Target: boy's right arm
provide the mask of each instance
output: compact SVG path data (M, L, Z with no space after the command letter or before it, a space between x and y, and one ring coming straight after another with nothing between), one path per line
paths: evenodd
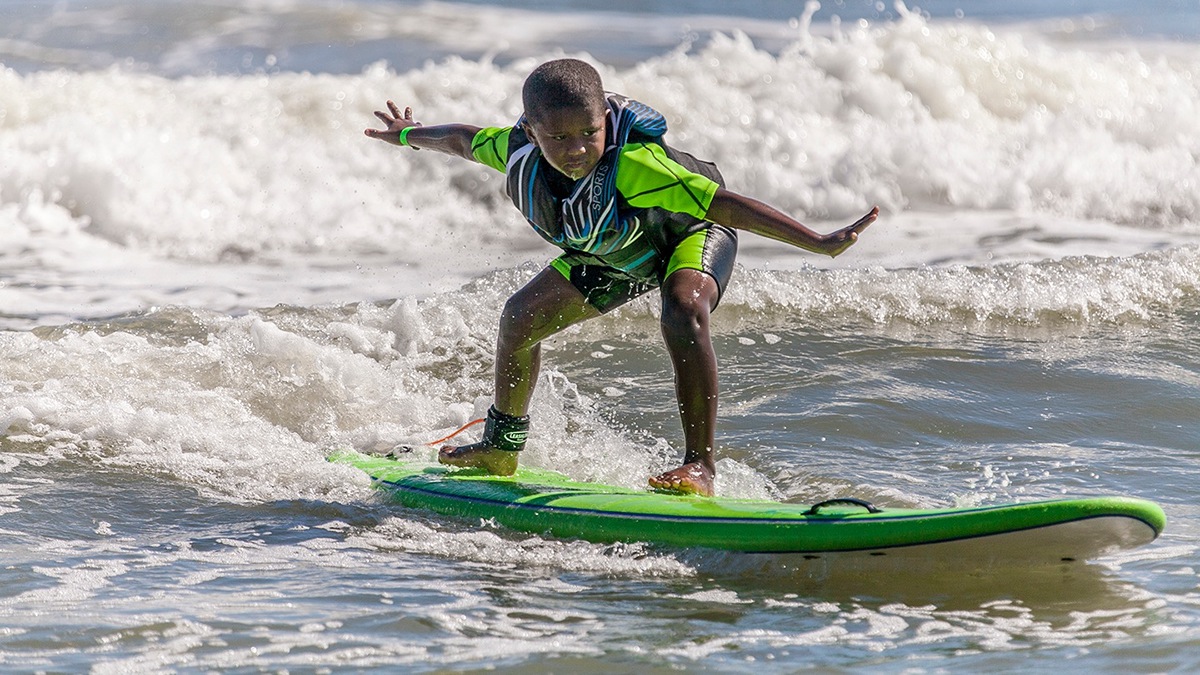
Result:
M365 129L365 135L396 145L408 145L416 149L430 149L458 156L475 161L472 150L472 142L481 128L463 124L450 124L425 127L413 120L411 108L406 107L402 115L396 103L389 100L387 104L390 113L376 110L375 115L386 125L385 129ZM411 128L402 144L400 137L405 128Z

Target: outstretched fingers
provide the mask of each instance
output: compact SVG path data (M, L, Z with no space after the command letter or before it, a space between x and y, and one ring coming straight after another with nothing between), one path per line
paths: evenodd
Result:
M876 205L870 212L851 225L841 231L843 233L852 233L856 235L864 230L872 224L878 217L879 210Z
M830 246L827 251L831 257L835 257L844 251L856 242L859 234L878 219L879 210L876 205L871 211L854 223L829 235Z
M405 107L402 113L395 101L389 100L386 103L388 111L374 111L374 115L386 126L384 130L369 128L364 131L365 135L395 144L399 143L398 133L405 128L418 124L413 120L411 107Z

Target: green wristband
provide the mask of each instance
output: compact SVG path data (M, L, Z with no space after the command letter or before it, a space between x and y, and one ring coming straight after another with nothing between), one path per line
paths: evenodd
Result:
M417 125L412 126L406 127L399 132L398 138L400 145L411 147L415 150L419 149L413 146L408 142L407 138L409 134Z

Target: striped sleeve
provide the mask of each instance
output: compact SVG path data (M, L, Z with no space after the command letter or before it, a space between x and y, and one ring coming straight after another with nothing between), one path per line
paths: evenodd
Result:
M616 179L616 188L631 206L638 208L658 207L669 211L687 214L704 220L719 185L709 178L690 171L668 157L660 145L653 143L629 143L624 147L619 161Z
M505 172L508 155L508 145L512 127L488 127L480 130L475 136L472 143L472 155L477 162L488 166L501 172Z

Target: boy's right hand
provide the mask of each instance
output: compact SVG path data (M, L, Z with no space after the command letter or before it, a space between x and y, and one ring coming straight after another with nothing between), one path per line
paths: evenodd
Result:
M387 104L390 114L382 111L374 111L375 116L385 124L386 128L381 130L368 128L363 132L369 137L381 140L394 145L401 145L399 136L401 131L406 128L421 125L413 120L411 107L406 107L402 115L396 103L388 99Z

